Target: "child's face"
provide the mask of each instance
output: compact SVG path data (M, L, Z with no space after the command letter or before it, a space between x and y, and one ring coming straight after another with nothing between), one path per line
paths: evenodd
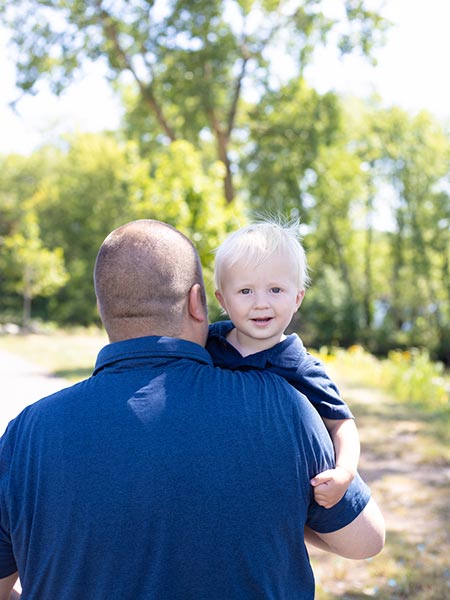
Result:
M223 269L221 286L221 290L216 292L216 297L234 324L240 345L250 347L257 351L271 347L283 339L284 332L301 303L304 295L304 290L299 290L294 273L295 269L292 259L280 253L272 256L261 264L257 266L247 265L245 260L236 262L232 267Z

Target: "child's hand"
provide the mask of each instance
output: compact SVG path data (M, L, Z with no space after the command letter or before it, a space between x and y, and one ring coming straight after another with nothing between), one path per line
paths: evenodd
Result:
M311 484L314 488L314 497L316 502L321 506L327 508L331 508L341 500L348 488L354 477L351 473L342 467L338 467L320 473L311 480Z

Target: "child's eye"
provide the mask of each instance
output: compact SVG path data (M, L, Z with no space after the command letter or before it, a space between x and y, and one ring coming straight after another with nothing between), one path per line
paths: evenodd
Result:
M272 293L277 294L281 293L281 291L282 291L280 287L275 287L271 288Z
M241 290L240 291L239 293L243 295L247 295L251 293L251 290L249 288L245 288Z

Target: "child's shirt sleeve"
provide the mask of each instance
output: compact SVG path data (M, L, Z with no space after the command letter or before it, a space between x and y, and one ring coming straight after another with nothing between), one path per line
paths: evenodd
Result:
M288 380L290 384L307 396L309 400L323 418L332 419L353 419L354 417L348 406L341 397L338 387L330 378L326 372L322 361L307 352L300 338L295 334L291 334L281 343L268 350L267 368Z
M215 365L233 370L266 369L281 376L307 397L319 413L321 417L335 420L355 418L342 398L336 385L327 374L321 361L307 352L300 338L295 334L288 335L285 340L266 350L244 357L226 340L226 336L234 326L230 321L221 321L210 325L208 341L206 347L210 354Z

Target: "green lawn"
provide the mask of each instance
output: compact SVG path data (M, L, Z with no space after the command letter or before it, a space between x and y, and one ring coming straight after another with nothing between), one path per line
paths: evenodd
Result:
M65 378L72 382L76 382L89 376L92 372L94 363L99 350L108 342L107 336L103 331L96 329L88 330L78 330L59 331L48 334L37 334L0 336L0 348L6 351L17 354L23 358L44 368L56 376Z

